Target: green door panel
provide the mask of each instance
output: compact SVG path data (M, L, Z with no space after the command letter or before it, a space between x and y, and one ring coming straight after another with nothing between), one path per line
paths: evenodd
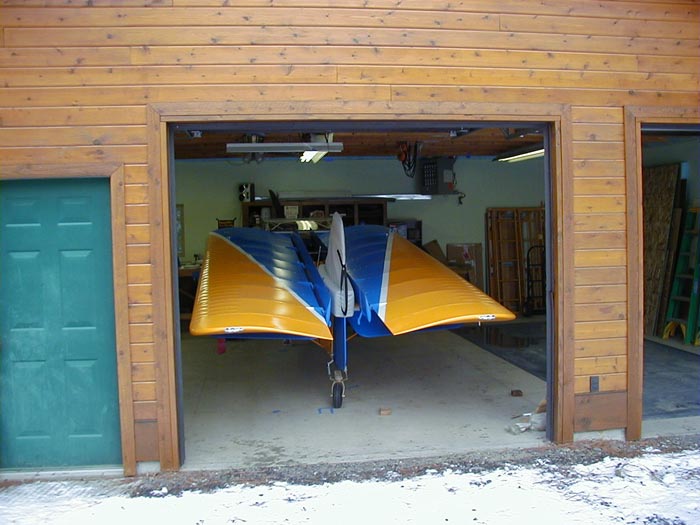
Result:
M37 468L121 464L121 453L117 383L112 269L110 195L107 179L63 179L59 180L0 181L0 468Z

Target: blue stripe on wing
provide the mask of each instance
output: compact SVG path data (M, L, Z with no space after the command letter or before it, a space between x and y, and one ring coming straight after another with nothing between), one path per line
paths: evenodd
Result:
M382 284L389 232L386 227L374 225L349 226L345 229L346 249L346 261L349 275L353 284L356 298L360 306L360 310L350 321L355 331L364 336L369 337L380 335L389 335L388 331L378 316L381 302Z
M331 310L330 306L331 296L297 233L273 233L255 228L233 228L217 229L216 233L226 238L267 270L269 274L273 276L284 284L286 288L296 294L307 306L312 308L324 318L329 326Z

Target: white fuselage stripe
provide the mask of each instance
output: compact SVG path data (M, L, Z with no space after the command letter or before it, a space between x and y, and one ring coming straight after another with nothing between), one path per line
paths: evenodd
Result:
M380 319L384 322L385 320L388 292L390 268L391 264L391 257L394 233L390 233L387 239L382 276L382 280L380 294L380 299L378 307L378 314Z

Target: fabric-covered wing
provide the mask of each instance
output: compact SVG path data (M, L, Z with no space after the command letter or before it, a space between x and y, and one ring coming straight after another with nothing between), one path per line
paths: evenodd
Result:
M378 226L358 226L346 228L347 258L348 271L355 285L361 312L351 320L353 327L360 335L371 336L390 334L397 335L423 329L464 323L514 319L515 315L492 298L469 283L425 252L400 236L389 232L386 228Z
M332 340L330 329L330 296L300 239L297 235L275 234L258 229L244 228L227 228L210 233L194 306L190 329L192 335L229 335L268 334L273 337L294 336Z

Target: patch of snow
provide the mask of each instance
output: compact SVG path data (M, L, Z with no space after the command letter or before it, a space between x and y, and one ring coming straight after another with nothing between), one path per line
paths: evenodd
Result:
M278 482L260 486L236 485L208 493L193 491L174 496L165 487L148 497L101 496L82 489L71 490L71 482L59 483L39 499L31 497L31 484L6 488L0 494L0 524L48 523L60 525L88 523L113 524L162 522L170 525L267 524L352 524L365 523L404 524L463 523L486 524L537 523L541 525L608 523L649 525L700 525L700 451L665 454L648 454L634 458L608 458L590 465L579 464L566 468L538 461L534 467L506 465L490 472L466 473L448 469L442 472L432 470L415 478L343 482L307 486Z

